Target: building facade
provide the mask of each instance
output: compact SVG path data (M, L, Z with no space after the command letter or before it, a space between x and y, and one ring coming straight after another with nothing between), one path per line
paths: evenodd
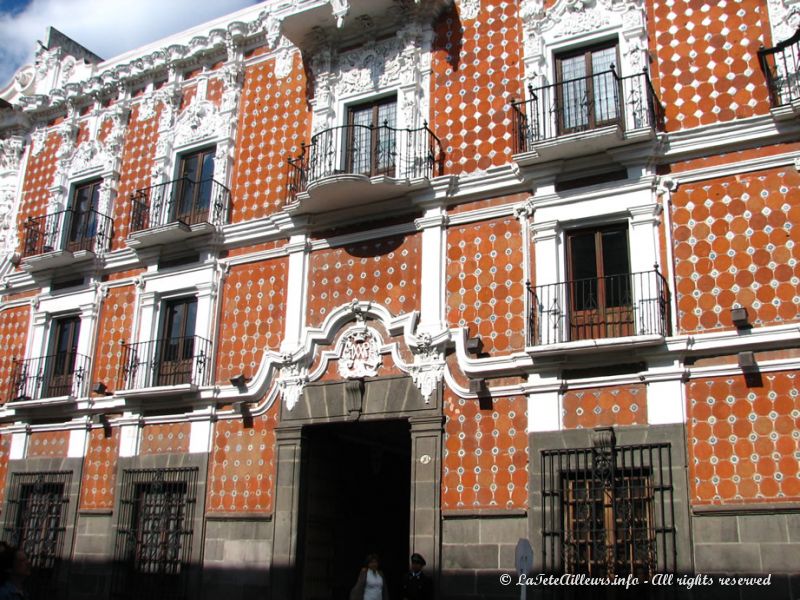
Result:
M499 575L517 572L517 541L530 541L533 573L650 579L657 573L772 576L757 593L794 598L800 569L800 402L796 380L800 354L800 120L797 8L794 0L272 0L106 61L52 28L35 56L0 93L0 502L3 540L24 546L35 566L34 591L41 597L346 598L367 552L379 552L393 592L412 552L422 553L441 598L513 598L521 587L503 584Z

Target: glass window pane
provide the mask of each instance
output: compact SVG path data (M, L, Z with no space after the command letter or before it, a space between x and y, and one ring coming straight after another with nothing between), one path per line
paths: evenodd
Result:
M588 112L586 76L586 66L584 54L576 57L565 58L560 61L561 73L561 81L559 102L562 116L562 127L567 130L577 129L588 125Z

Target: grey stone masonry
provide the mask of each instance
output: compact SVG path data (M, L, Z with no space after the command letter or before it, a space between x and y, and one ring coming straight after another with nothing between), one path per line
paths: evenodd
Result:
M695 567L698 572L711 573L741 572L746 573L771 573L776 575L800 573L800 507L773 507L763 505L757 506L697 508L693 516Z
M502 585L499 578L500 574L514 572L515 547L519 539L527 537L527 516L525 510L479 510L475 511L455 511L443 514L442 537L442 598L503 598L518 597L518 591Z
M268 590L273 527L271 516L264 514L225 513L207 515L205 528L203 588L205 597L212 598L224 597L229 600L246 600L265 597Z

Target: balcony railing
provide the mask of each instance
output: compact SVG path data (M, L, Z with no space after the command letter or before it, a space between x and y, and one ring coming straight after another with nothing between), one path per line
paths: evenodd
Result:
M668 334L670 297L666 281L660 273L655 271L632 273L569 281L532 287L528 286L530 305L530 346L539 346L586 340L592 340L621 337L654 335L663 337Z
M230 192L227 187L213 179L195 181L188 178L182 178L138 190L131 195L131 207L130 233L163 226L172 223L182 223L189 226L201 223L207 223L217 226L223 225L226 220L230 197Z
M155 387L190 385L200 386L208 384L210 376L211 342L198 336L167 338L123 345L123 361L120 369L118 385L119 389L134 390Z
M440 140L428 127L427 123L420 129L396 129L385 124L380 126L350 125L336 127L324 130L314 135L308 145L303 144L301 154L289 162L288 202L293 202L298 194L316 182L339 175L361 175L369 177L382 175L394 179L408 179L429 178L441 175L443 166L443 152Z
M800 99L800 28L792 37L771 48L762 48L758 51L760 63L767 79L772 105L776 107L789 104Z
M78 211L69 209L40 217L26 219L23 224L24 236L22 256L28 257L61 250L73 252L83 250L100 253L108 248L113 228L113 222L111 218L94 210Z
M12 371L12 384L9 401L37 400L46 398L68 396L75 398L88 395L88 390L90 367L90 358L74 351L69 351L46 356L14 361Z
M579 78L537 88L529 87L530 98L526 101L512 102L514 129L514 154L531 151L535 144L567 135L615 125L625 131L644 129L661 129L663 122L663 109L646 72L621 78L612 65L610 70L587 77Z

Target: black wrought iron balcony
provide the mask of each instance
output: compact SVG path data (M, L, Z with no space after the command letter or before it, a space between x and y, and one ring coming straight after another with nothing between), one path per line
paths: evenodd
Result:
M528 286L530 311L529 317L530 333L529 346L540 346L586 340L640 336L667 336L669 327L670 294L665 279L657 270L645 272L630 273L562 282L537 286Z
M758 51L760 63L767 79L772 107L778 107L791 104L800 101L800 28L792 37L770 48L762 48Z
M182 178L138 190L131 195L131 213L129 235L138 232L161 227L172 224L178 224L188 227L200 224L207 224L218 227L226 222L230 196L230 192L227 187L213 179L195 181L188 178Z
M399 129L388 126L347 125L326 129L314 135L308 145L303 144L301 154L288 162L289 177L287 203L297 202L299 195L325 183L363 181L372 180L373 184L384 181L399 183L432 178L441 174L443 166L443 152L440 140L429 128L426 123L421 129ZM338 207L329 205L328 210Z
M184 386L200 386L208 384L210 377L211 355L211 342L199 336L166 338L130 344L123 344L123 358L119 374L118 389L137 390L155 387Z
M26 219L23 224L24 236L22 258L60 251L70 252L85 251L100 253L108 248L113 229L113 222L111 218L94 210L80 211L70 209L39 217Z
M14 360L12 371L12 383L9 401L38 400L48 398L69 396L75 398L87 396L90 371L90 358L73 350L50 355L22 360Z
M661 129L663 122L663 109L646 72L621 78L612 65L611 69L594 75L565 81L537 88L529 87L529 100L512 102L514 134L514 153L519 154L536 150L537 146L545 142L574 134L579 134L607 128L614 128L624 135L636 131L646 130L655 131Z

